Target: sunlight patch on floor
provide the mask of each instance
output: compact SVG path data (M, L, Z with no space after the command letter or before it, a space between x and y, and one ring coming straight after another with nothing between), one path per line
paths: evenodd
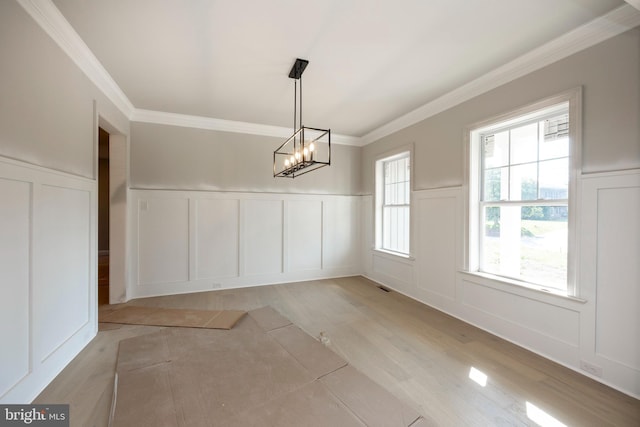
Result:
M541 409L534 405L529 402L526 402L526 411L528 418L535 422L537 424L542 427L567 427L566 425L550 415Z

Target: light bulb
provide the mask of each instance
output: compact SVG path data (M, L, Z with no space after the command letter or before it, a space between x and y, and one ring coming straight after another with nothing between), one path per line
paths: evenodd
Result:
M301 152L297 151L295 153L295 159L298 160L300 159L300 153Z
M315 150L315 146L313 142L312 141L309 145L309 151L312 152Z
M290 163L291 165L295 164L295 157L292 155L290 158Z
M286 168L288 168L290 164L290 163L289 159L285 159L284 162L285 169Z
M309 150L306 148L304 148L303 153L304 159L306 160L308 158L309 154Z

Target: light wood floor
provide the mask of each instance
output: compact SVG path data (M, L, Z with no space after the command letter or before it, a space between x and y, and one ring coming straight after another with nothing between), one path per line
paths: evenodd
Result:
M632 398L478 329L394 292L385 292L363 277L348 278L133 300L128 304L172 308L249 310L270 305L313 336L318 337L322 331L330 341L329 346L358 369L441 426L510 426L537 425L529 416L551 417L566 426L640 426L640 401ZM104 324L97 336L41 394L34 403L71 403L71 426L106 426L111 399L118 342L122 339L150 332L159 328L139 326L115 326ZM481 386L469 377L472 368L486 375L486 386Z

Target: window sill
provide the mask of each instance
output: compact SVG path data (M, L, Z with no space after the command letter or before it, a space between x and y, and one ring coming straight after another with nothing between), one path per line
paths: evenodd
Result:
M561 300L573 302L581 304L585 304L587 300L575 296L569 295L559 290L548 289L540 286L516 280L481 272L459 271L463 274L475 278L483 279L481 285L504 291L526 297L536 296L548 296L561 299Z
M388 251L383 249L377 248L372 248L374 252L375 253L390 259L395 259L399 258L400 260L413 261L416 259L409 254L405 254L396 252Z

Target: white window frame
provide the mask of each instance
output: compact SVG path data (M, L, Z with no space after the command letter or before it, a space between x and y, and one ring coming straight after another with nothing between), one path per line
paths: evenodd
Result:
M404 146L385 153L376 158L375 163L375 244L375 250L388 254L394 255L405 258L411 258L412 250L412 242L411 233L413 221L412 209L413 187L413 146ZM406 157L409 159L409 205L409 230L407 234L409 241L409 250L407 253L390 250L383 247L383 237L384 233L383 229L384 191L384 166L385 162L397 160Z
M484 120L467 127L465 134L465 185L465 246L464 272L475 274L499 282L571 297L579 297L579 291L577 280L578 219L577 215L579 178L581 174L582 158L581 154L582 150L582 87L577 87L499 116ZM569 118L569 183L567 204L568 208L568 232L567 279L566 292L549 288L539 284L512 279L480 271L481 217L482 168L481 164L480 135L488 131L510 126L539 115L540 111L560 104L568 104Z

